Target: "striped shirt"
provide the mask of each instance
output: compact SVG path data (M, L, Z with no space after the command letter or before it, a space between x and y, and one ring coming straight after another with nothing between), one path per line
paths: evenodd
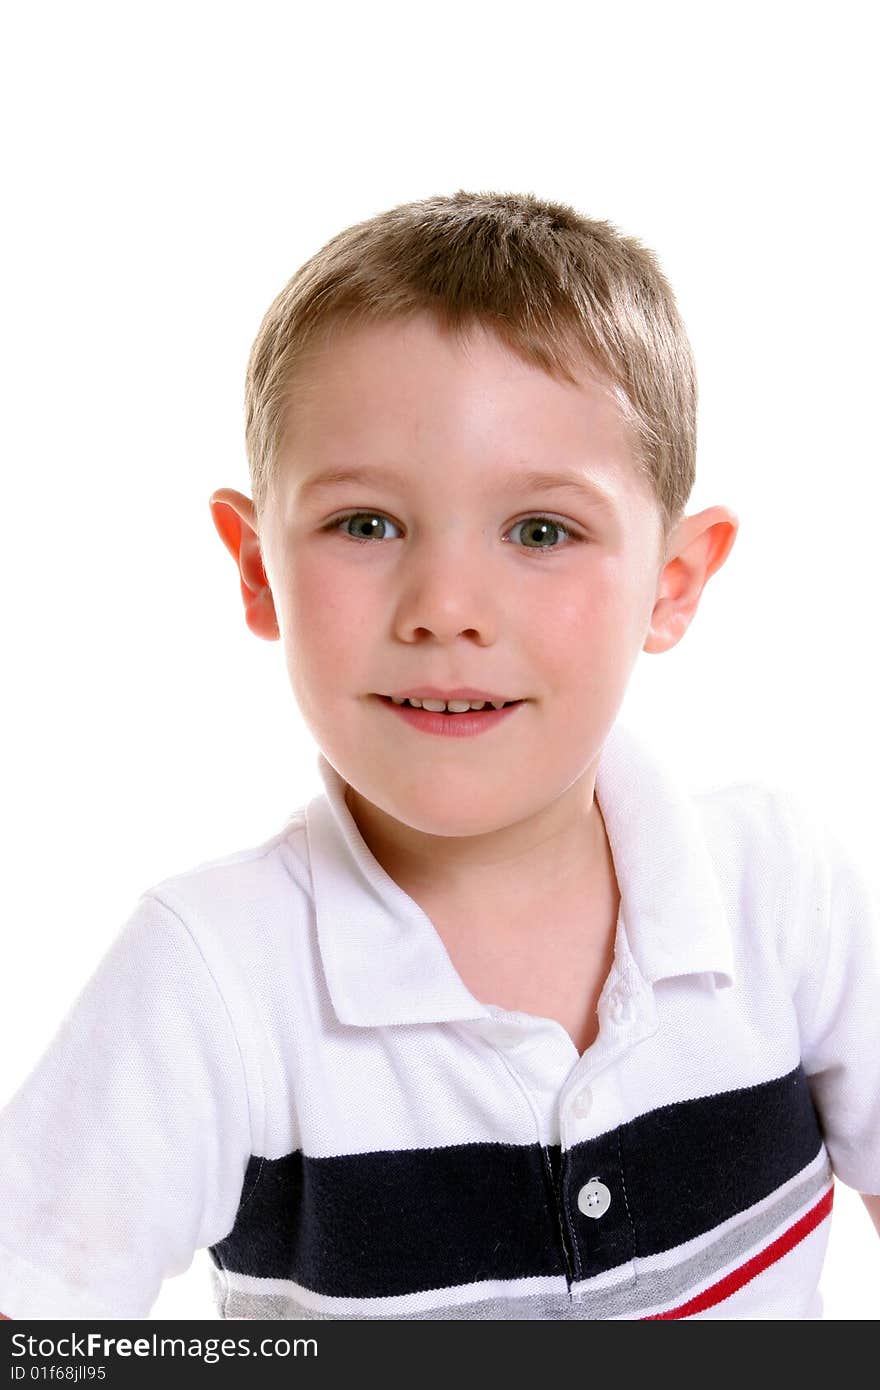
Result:
M602 750L595 786L621 889L614 962L598 1002L599 1035L581 1056L560 1022L478 1001L463 984L432 922L372 857L344 801L345 782L319 752L323 789L269 841L166 879L143 894L41 1060L0 1116L0 1308L14 1318L139 1318L148 1315L164 1279L187 1269L197 1249L208 1248L221 1318L601 1319L821 1317L820 1278L836 1176L859 1191L880 1193L880 929L867 885L831 831L782 792L754 783L688 792L632 732L616 724Z

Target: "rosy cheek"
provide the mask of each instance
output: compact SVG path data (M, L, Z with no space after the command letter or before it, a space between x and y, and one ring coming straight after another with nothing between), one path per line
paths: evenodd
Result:
M303 560L291 568L288 576L291 618L295 631L309 634L310 641L325 652L341 645L350 644L369 622L370 597L366 586L353 583L350 573L341 570L338 565Z
M591 619L591 605L582 594L552 603L552 610L545 615L548 631L553 633L557 638L568 638L573 639L587 630Z

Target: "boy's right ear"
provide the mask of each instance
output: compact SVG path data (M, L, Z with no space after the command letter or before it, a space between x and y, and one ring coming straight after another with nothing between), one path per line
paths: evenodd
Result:
M212 494L209 503L214 524L222 541L235 561L239 571L241 592L247 625L254 634L266 640L279 640L280 634L274 602L263 564L254 504L251 499L233 489L223 488Z

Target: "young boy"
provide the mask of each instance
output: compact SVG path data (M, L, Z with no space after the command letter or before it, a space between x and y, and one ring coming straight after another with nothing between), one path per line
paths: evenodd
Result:
M880 1217L880 941L865 885L835 838L779 792L748 783L693 794L616 719L638 654L669 651L689 627L706 582L728 558L739 523L724 506L683 516L694 478L696 389L691 352L669 287L651 252L609 226L532 196L460 193L394 209L338 234L295 275L266 313L247 368L247 432L253 499L225 487L211 497L212 518L238 569L247 625L260 638L282 641L294 697L317 743L324 790L267 842L167 879L146 891L43 1059L0 1119L0 1305L11 1317L146 1317L165 1278L187 1269L197 1248L210 1247L221 1315L228 1318L815 1318L836 1173Z

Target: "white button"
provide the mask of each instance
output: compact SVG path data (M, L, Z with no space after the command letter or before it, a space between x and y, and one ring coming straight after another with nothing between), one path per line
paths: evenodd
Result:
M574 1096L572 1104L572 1114L577 1118L585 1118L589 1113L592 1106L592 1092L590 1086L585 1086Z
M500 1023L492 1030L492 1041L503 1047L513 1047L521 1041L523 1035L522 1030L514 1024Z
M592 1218L598 1218L605 1214L610 1205L611 1197L609 1189L597 1178L593 1178L579 1190L577 1199L578 1207L582 1213Z
M636 1007L628 992L623 987L617 987L608 995L608 1015L614 1023L630 1022L636 1013Z

